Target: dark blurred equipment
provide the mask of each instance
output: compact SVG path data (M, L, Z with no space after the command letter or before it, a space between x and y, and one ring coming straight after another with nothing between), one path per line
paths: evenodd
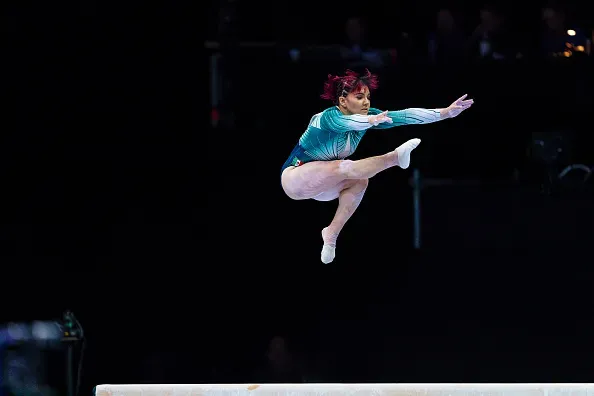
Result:
M238 30L238 9L237 0L219 0L219 16L217 33L219 41L225 41L223 42L234 41L237 39Z
M234 127L234 111L236 104L236 76L238 72L239 43L238 0L219 0L219 21L217 32L218 47L215 53L211 55L211 90L212 96L211 123L216 127L219 123L223 126Z
M67 373L67 396L77 396L80 384L80 379L82 372L82 359L85 345L84 340L84 332L82 327L71 311L66 311L63 316L62 327L63 336L62 341L66 343L67 353L66 371ZM81 352L79 358L76 383L74 381L74 369L75 365L74 360L74 347L81 341Z
M542 193L546 194L550 194L552 190L559 171L558 167L562 157L565 155L566 143L562 134L556 134L544 132L534 132L530 141L530 145L528 149L529 167L529 172L528 179L538 184Z
M532 171L531 175L533 179L540 183L541 192L548 194L555 192L572 192L581 191L586 189L592 172L592 167L587 165L576 162L576 153L577 149L574 134L568 131L561 132L544 132L534 133L532 136L529 153Z
M563 169L558 176L560 184L564 191L579 192L590 190L592 190L591 181L591 175L594 169L593 167L583 164L571 164Z
M564 161L568 161L571 153L571 145L573 138L569 132L536 132L532 134L531 149L531 155L532 159L538 162L548 164L558 164Z
M0 396L40 395L38 396L61 395L74 396L78 394L80 383L84 345L84 331L79 322L71 311L66 311L60 320L54 321L35 321L31 323L9 323L5 326L0 328L0 373ZM64 378L64 372L57 367L65 367L55 364L53 360L64 360L64 349L66 349L65 384L61 383L57 378ZM78 364L75 364L75 348L80 345L80 352L78 358Z

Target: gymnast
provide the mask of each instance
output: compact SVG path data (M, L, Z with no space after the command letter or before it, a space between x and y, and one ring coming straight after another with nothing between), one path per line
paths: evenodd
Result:
M332 262L335 256L336 243L340 233L361 202L370 178L382 171L395 166L405 169L409 168L411 152L420 144L421 139L411 139L386 154L358 160L345 159L353 154L368 129L384 129L404 125L431 123L455 117L474 103L464 95L446 108L436 109L411 108L395 111L383 111L370 107L371 94L378 86L378 77L367 70L362 76L348 69L343 76L329 76L325 83L322 98L333 102L334 106L314 115L281 170L281 185L286 195L293 200L313 199L319 201L330 201L338 198L338 207L331 223L322 230L323 247L321 253L321 261L326 264Z

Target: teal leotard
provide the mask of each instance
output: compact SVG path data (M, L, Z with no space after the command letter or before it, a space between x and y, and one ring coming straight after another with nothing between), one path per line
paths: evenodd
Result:
M353 154L362 138L369 129L386 129L404 125L430 123L440 120L440 110L432 109L411 108L395 111L390 111L386 114L392 119L393 123L382 123L374 126L368 122L368 116L380 114L381 110L374 108L369 109L368 115L345 115L336 107L331 107L313 116L306 130L302 135L287 160L281 168L281 174L288 166L299 166L310 161L327 161L343 159Z

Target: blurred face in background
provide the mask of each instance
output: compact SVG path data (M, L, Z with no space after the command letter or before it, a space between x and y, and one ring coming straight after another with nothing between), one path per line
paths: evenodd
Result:
M443 9L438 12L437 17L437 30L441 32L448 33L452 32L454 30L455 24L454 18L450 10L446 9Z
M563 15L551 8L547 7L542 10L542 19L545 24L549 29L554 30L563 30L564 20Z
M355 91L351 92L346 95L339 98L339 107L343 113L349 115L356 114L367 115L370 107L370 92L368 86L362 86L360 90Z
M482 9L480 12L480 16L481 24L485 32L493 32L498 28L500 20L499 16L493 11L489 9Z
M290 357L285 340L281 337L276 336L270 341L268 349L267 354L268 359L274 369L282 371L288 367L290 363Z
M345 28L346 36L350 43L355 44L361 44L363 40L364 32L362 21L358 18L351 18L347 20Z

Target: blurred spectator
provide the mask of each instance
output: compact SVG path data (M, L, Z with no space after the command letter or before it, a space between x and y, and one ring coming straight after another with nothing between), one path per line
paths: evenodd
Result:
M550 5L543 8L541 16L543 25L540 44L542 53L545 57L568 56L576 52L586 52L589 45L586 35L582 31L576 27L568 26L566 14L562 8Z
M551 56L556 53L562 53L565 49L565 44L568 39L565 22L565 14L561 9L551 6L547 6L542 9L541 15L543 26L541 40L541 47L542 53L546 56Z
M505 22L505 17L501 11L489 5L485 5L480 11L480 22L474 31L470 39L471 54L482 59L497 60L509 59L516 56L514 39Z
M376 69L383 66L383 61L381 51L371 48L367 40L367 29L365 23L361 17L353 17L346 20L345 31L346 38L345 42L341 47L341 57L344 62L346 67L354 69L367 67L371 69Z
M458 64L464 59L465 53L465 48L466 40L463 33L460 29L451 10L446 8L442 8L437 12L435 30L429 35L428 46L428 53L430 61L435 64L441 66L449 66Z
M300 369L299 360L289 350L286 339L280 336L275 336L270 341L266 353L266 364L258 369L253 377L254 382L265 383L299 383L303 382L303 376Z

